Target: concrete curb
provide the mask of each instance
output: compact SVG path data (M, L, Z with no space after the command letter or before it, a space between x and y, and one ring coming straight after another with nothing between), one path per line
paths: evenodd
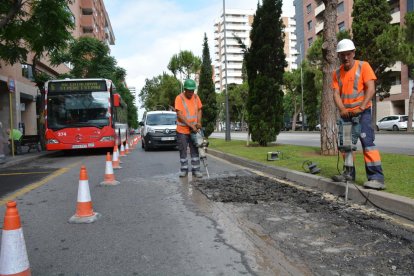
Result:
M46 156L56 154L56 152L42 152L38 153L29 155L19 155L15 157L8 157L8 159L5 163L1 164L0 165L0 169L8 168L9 167L18 165L33 161L44 156Z
M281 167L271 166L258 162L208 148L208 154L228 161L235 164L263 172L264 173L283 179L295 182L301 185L313 188L336 195L341 196L345 195L346 184L342 183L334 182L327 178L302 172L296 171ZM348 199L359 204L368 204L372 206L366 199L367 198L375 205L383 209L403 217L414 221L414 199L392 194L386 192L367 189L358 186L359 191L352 183L348 185ZM364 196L361 195L362 192Z

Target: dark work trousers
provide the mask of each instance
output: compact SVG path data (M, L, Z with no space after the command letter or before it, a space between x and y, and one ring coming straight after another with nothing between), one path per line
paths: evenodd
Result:
M371 124L372 120L371 109L370 107L362 112L360 120L361 129L360 140L362 146L364 158L366 174L368 180L377 180L383 182L384 178L381 161L380 154L374 143L375 138L375 134ZM355 166L353 169L352 176L355 177Z
M177 138L178 146L180 157L180 165L181 163L180 170L183 171L188 172L188 166L187 149L189 145L190 150L191 160L191 168L192 172L199 171L200 171L200 164L199 153L197 147L196 147L191 139L191 135L187 134L177 133Z

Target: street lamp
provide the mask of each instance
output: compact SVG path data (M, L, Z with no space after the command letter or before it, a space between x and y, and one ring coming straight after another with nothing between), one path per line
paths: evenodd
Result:
M300 66L301 84L301 110L302 120L302 124L301 128L303 132L304 129L305 120L304 111L303 92L303 74L302 69L303 65L302 58L302 44L300 44L300 52L301 62Z
M229 141L231 140L230 133L230 125L229 106L228 96L227 77L227 58L226 39L226 25L225 6L225 0L223 0L223 18L224 44L224 50L225 80L225 112L226 110L225 116L226 124L225 137L225 141Z

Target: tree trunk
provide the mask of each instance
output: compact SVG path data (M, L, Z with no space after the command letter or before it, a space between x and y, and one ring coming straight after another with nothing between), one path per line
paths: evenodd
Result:
M408 114L407 131L408 132L412 132L413 113L414 107L414 85L409 99Z
M321 155L335 155L338 153L337 144L337 128L336 124L337 116L337 109L334 103L333 96L333 92L331 87L332 79L332 72L336 70L338 66L338 61L336 51L337 40L336 38L337 8L338 0L323 0L325 7L324 18L323 41L322 47L323 59L323 87L321 107Z

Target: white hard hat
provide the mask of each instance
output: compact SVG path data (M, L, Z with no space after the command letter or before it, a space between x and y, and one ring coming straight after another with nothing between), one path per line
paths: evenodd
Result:
M342 40L338 42L337 47L336 53L343 52L348 51L355 50L355 46L352 40L348 39L342 39Z

